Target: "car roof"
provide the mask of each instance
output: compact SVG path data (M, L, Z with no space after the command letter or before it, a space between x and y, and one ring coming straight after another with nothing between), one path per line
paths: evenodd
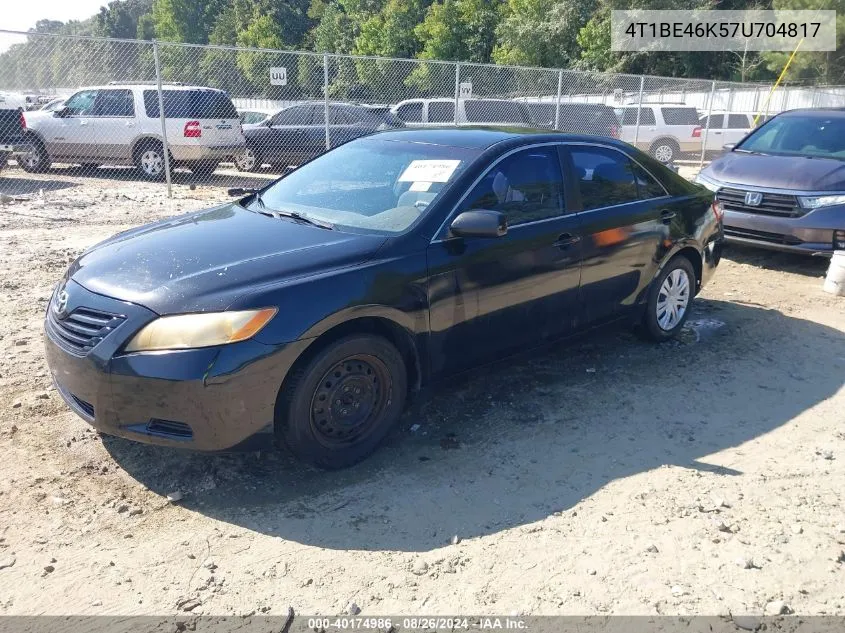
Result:
M87 90L127 89L157 90L157 84L153 82L151 83L120 83L97 85L87 86L79 88L75 92ZM204 86L173 84L166 83L162 85L162 91L175 90L196 90L220 92L225 92L219 89Z
M826 117L835 116L841 118L845 118L845 108L804 108L800 109L789 110L779 113L780 116L799 116ZM773 117L773 114L768 115Z
M514 141L517 145L521 138L526 142L561 142L565 141L594 143L598 142L622 148L631 148L626 144L612 138L553 132L546 129L472 126L421 128L406 128L381 132L369 137L390 141L400 141L475 149L486 149L501 142Z

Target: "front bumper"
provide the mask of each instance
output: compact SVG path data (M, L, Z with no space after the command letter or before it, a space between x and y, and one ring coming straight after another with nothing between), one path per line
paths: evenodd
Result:
M309 341L303 341L277 346L268 346L252 340L230 345L201 349L125 354L120 351L125 342L143 325L155 318L155 314L144 308L91 293L73 282L68 282L67 289L71 299L66 312L72 316L75 306L84 306L125 316L125 320L85 354L69 350L49 315L45 323L45 350L48 365L58 392L74 412L104 433L147 443L206 451L217 451L233 447L273 424L276 396L287 372Z
M779 217L738 212L726 209L724 217L724 228L726 240L731 243L743 244L786 252L829 255L834 251L834 231L845 230L845 210L840 211L841 218L837 222L828 211L834 210L831 208L812 211L801 217L795 218Z

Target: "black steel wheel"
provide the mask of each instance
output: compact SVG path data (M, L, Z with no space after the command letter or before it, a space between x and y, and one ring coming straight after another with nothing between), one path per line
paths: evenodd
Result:
M321 468L332 469L347 467L363 459L375 449L402 413L407 389L407 371L401 354L392 343L382 337L368 334L359 334L340 339L317 352L310 360L295 369L280 392L276 408L276 433L298 458Z

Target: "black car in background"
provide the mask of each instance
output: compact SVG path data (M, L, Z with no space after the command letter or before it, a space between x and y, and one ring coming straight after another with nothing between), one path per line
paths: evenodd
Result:
M603 136L614 138L618 138L620 133L620 123L612 107L601 104L561 102L558 114L556 102L526 102L533 123L537 128L554 129L570 133ZM556 129L556 120L558 124Z
M246 149L235 157L235 166L242 171L256 171L266 163L281 170L299 165L325 152L327 148L326 125L326 104L322 102L312 102L287 107L261 123L243 126L246 143ZM353 139L375 132L404 126L403 122L390 112L389 106L372 106L330 102L328 106L329 130L328 147L335 147Z
M714 192L724 208L724 230L728 241L789 252L830 255L834 250L845 250L845 109L802 109L780 113L755 129L739 143L700 172L696 181Z
M586 136L456 127L385 132L343 144L238 201L129 230L88 250L75 261L55 289L46 313L46 358L58 390L71 409L105 433L159 445L207 450L227 449L268 428L301 459L329 469L351 465L373 451L400 416L409 395L426 383L592 327L615 322L634 324L645 337L662 342L680 333L697 293L712 276L720 258L721 218L710 192L684 180L643 153L619 141Z

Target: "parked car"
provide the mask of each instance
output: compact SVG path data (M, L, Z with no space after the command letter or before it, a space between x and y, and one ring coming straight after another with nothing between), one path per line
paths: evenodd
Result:
M723 152L726 145L735 145L753 129L754 116L742 113L717 112L700 117L699 125L703 128L702 137L706 137L705 151L710 152Z
M620 133L620 123L613 109L607 105L586 103L561 102L558 110L557 103L548 101L538 102L524 101L529 111L533 126L538 128L557 129L561 131L579 134L585 134L618 138Z
M348 466L372 452L400 416L409 394L430 381L593 326L619 321L638 325L643 335L660 342L680 333L696 295L713 274L720 257L721 221L709 191L686 181L623 142L586 136L460 128L433 130L396 130L356 139L322 155L260 191L233 190L240 201L123 232L81 254L54 290L46 315L46 357L58 390L71 409L103 432L153 444L209 450L230 448L268 427L300 458L326 469Z
M457 117L455 113L455 98L416 98L400 102L391 108L392 112L409 127L439 126L453 124L518 127L530 127L532 122L530 113L525 104L512 100L475 98L469 99L459 99Z
M10 157L23 155L30 150L25 137L26 124L22 109L16 102L11 100L7 101L5 96L0 93L0 172L5 168Z
M233 160L240 171L255 171L266 163L282 169L301 164L326 151L327 143L325 117L327 105L323 102L314 102L287 107L262 123L243 126L247 145ZM329 116L329 145L335 146L376 131L398 127L403 127L403 123L394 116L387 108L332 102L328 104Z
M652 104L644 103L641 107L635 104L618 108L617 113L622 125L620 138L629 143L634 144L636 138L636 146L647 152L663 164L669 164L685 153L700 152L702 146L700 116L696 108L680 104ZM639 109L639 128L637 133L638 111Z
M845 109L802 109L779 114L749 134L730 151L717 158L698 175L697 181L715 193L725 212L725 234L728 241L792 252L829 255L833 250L845 250Z
M61 108L65 102L65 98L56 98L49 101L40 107L38 111L45 112L53 112Z
M156 180L166 176L158 93L155 84L111 84L103 86L82 89L67 99L64 106L47 116L42 113L27 113L28 135L33 149L20 163L29 172L43 172L54 162L80 164L91 169L103 165L136 165L144 178ZM245 145L238 115L229 97L221 90L195 86L165 85L162 90L167 136L173 166L183 165L198 173L212 173L221 160L229 158Z

